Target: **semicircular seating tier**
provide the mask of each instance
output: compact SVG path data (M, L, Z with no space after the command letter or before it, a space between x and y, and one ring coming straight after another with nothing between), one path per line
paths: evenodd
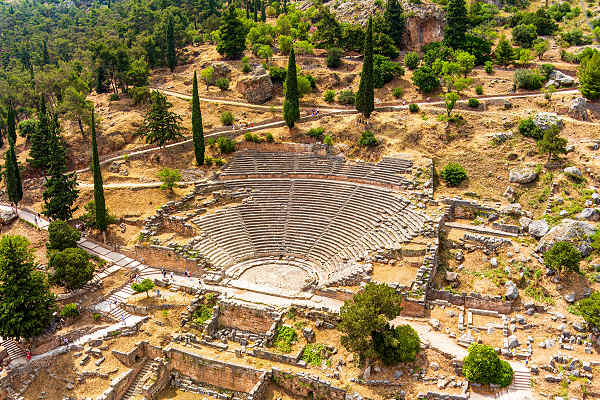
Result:
M214 265L223 269L253 258L290 256L308 261L317 267L318 280L322 285L348 273L346 269L367 257L370 250L401 249L402 245L421 235L428 235L433 223L427 215L416 210L408 200L388 189L369 185L318 179L249 179L223 181L224 188L237 194L241 202L232 204L195 218L191 222L202 232L189 243Z
M235 156L222 170L219 176L221 180L276 176L330 178L338 178L359 183L366 183L384 185L399 189L416 189L414 181L409 180L413 164L411 160L392 157L385 157L376 164L367 162L346 160L343 156L334 156L330 155L324 156L309 152L271 152L250 150L238 151Z

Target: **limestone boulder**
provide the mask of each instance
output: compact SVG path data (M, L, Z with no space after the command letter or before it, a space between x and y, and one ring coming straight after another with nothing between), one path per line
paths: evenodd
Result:
M505 284L505 297L510 301L512 301L518 298L519 296L518 288L516 286L511 280L507 280Z
M209 84L214 85L217 79L224 78L228 77L232 71L230 66L226 63L221 61L217 61L213 62L208 62L201 65L201 69L207 68L209 67L213 68L213 76Z
M566 174L569 175L573 175L581 178L583 176L581 170L578 168L574 166L570 166L572 167L567 167L562 171Z
M573 118L579 120L586 121L588 120L587 105L586 99L582 97L577 97L571 101L569 106L568 115Z
M539 129L546 130L553 126L558 126L561 130L563 127L563 123L556 113L548 112L538 112L533 118L534 123Z
M509 172L509 182L514 183L525 184L533 182L538 176L537 172L530 168L524 168L520 169L511 169Z
M546 221L542 219L543 220L536 220L531 222L528 226L528 232L534 237L538 239L542 238L549 230L549 227Z
M261 104L272 98L273 94L273 85L270 76L265 73L261 75L250 75L242 78L238 81L236 89L238 92L242 94L249 103L257 104Z
M0 210L0 225L4 225L8 224L18 217L17 216L13 209L9 210Z
M563 73L562 71L554 70L549 74L548 79L549 77L546 87L553 85L557 88L564 87L570 87L574 85L575 79L572 77Z
M596 221L600 220L600 211L596 208L585 208L577 215L577 219L584 220L592 221Z
M581 252L583 257L586 257L590 255L592 250L590 237L595 231L595 225L588 222L569 219L563 219L560 224L551 229L542 237L536 250L538 252L542 253L548 251L556 242L565 241L572 244Z

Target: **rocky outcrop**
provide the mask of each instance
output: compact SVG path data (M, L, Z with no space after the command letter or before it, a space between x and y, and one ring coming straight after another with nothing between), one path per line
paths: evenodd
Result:
M443 39L443 32L445 24L445 11L438 5L429 3L413 4L409 1L401 1L406 17L405 31L403 41L403 46L407 49L414 50L418 50L424 45L435 41L439 41ZM331 1L327 3L331 11L336 17L338 21L342 22L366 25L368 18L378 12L383 12L383 8L374 0L346 0L339 2L335 1ZM297 7L302 10L306 10L313 4L312 0L302 0Z
M548 232L549 228L548 223L544 220L543 219L539 220L531 221L528 225L528 232L534 237L538 239L542 237Z
M231 72L231 67L227 63L220 61L214 62L209 62L202 65L202 69L209 67L213 67L213 76L210 82L211 86L215 84L217 79L224 78L228 77Z
M548 87L552 85L556 88L565 87L570 87L574 85L575 79L570 76L565 74L557 70L553 70L549 75L548 81L545 86Z
M255 104L261 104L272 98L273 92L273 85L270 77L263 67L261 67L256 69L248 76L242 78L238 81L236 89L240 93L245 97L248 102Z
M509 182L514 183L526 184L533 182L537 178L538 174L533 169L529 168L524 168L522 169L511 169L509 172Z
M405 11L406 19L405 30L403 38L404 45L407 49L414 50L420 50L423 45L433 42L442 40L445 23L445 13L442 8L434 4L412 4L406 1L403 5Z
M592 251L590 236L594 233L595 229L594 225L590 223L582 221L578 221L570 219L565 219L558 225L552 228L540 241L537 251L542 253L549 250L555 242L566 241L572 243L581 253L583 257L587 257Z
M562 129L563 123L556 113L546 112L538 112L533 118L534 123L539 129L546 130L555 125Z
M584 121L588 121L587 104L586 99L582 97L578 97L571 101L569 106L568 115L573 118L579 120Z

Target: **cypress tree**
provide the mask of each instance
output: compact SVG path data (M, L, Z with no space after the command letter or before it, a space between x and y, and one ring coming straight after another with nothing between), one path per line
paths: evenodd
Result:
M69 220L78 207L72 207L78 196L77 183L75 174L65 174L66 168L66 150L59 136L60 128L58 124L58 118L55 113L52 120L52 129L48 147L49 159L49 172L50 178L45 184L46 189L43 193L43 198L45 203L43 213L51 219Z
M246 8L245 6L246 14L246 19L250 19L249 6L250 8L250 0L246 0Z
M6 188L8 196L10 202L14 204L16 209L18 203L20 202L23 196L22 186L19 168L14 147L14 143L9 137L9 148L5 155L5 170Z
M254 0L253 7L253 15L254 22L258 22L258 10L259 0Z
M283 106L283 114L285 122L289 129L293 128L295 123L299 118L300 113L299 110L299 99L296 64L294 51L293 47L290 52L288 63L286 81L286 89L285 98Z
M2 128L0 126L0 147L1 149L4 145L4 140L3 136L4 136Z
M167 27L167 63L172 73L174 71L177 64L177 58L175 44L174 30L174 26L173 17L170 15Z
M104 195L102 178L97 148L96 137L95 122L94 115L95 111L92 109L91 127L92 145L92 163L91 167L93 175L94 187L94 196L96 220L96 225L99 230L103 232L104 240L105 238L105 233L108 223L107 213Z
M384 17L388 24L389 28L388 34L394 41L397 46L401 45L405 27L405 18L402 6L397 0L388 0L384 14Z
M192 114L192 130L195 156L197 165L200 166L204 164L205 150L201 112L198 93L197 77L196 72L194 72L193 85Z
M9 141L12 140L15 144L17 139L16 132L15 111L13 106L10 104L8 109L7 122L7 134Z
M261 1L260 3L261 5L261 20L262 22L266 22L266 7L265 3Z
M43 58L42 62L42 66L49 64L50 62L49 54L47 46L47 42L45 39L43 42L43 47L42 52L43 52L42 56Z
M48 154L48 146L50 134L50 122L46 108L46 104L43 95L41 98L40 107L38 115L38 122L37 127L30 137L31 146L30 146L28 162L34 168L40 169L45 172L48 166L49 159Z
M367 28L367 33L365 38L363 63L359 89L356 98L356 109L360 112L368 119L374 109L374 89L373 66L373 41L372 20L370 17Z
M447 8L446 26L444 32L444 40L447 45L453 48L462 48L465 42L465 34L467 30L469 21L465 4L465 0L449 0Z

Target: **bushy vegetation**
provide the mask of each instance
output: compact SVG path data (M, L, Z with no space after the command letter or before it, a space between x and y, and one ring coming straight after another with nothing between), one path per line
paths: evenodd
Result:
M323 100L329 103L330 103L334 102L336 93L335 92L335 91L330 89L325 91L323 96Z
M49 239L46 245L47 249L61 251L68 248L73 248L77 247L77 243L81 237L80 232L63 221L61 220L55 220L50 223L48 227L48 233Z
M233 125L235 119L231 111L226 111L222 113L220 119L222 124L226 126L230 126Z
M578 272L580 263L582 258L580 251L574 247L571 243L560 241L553 244L553 246L547 251L543 255L545 266L558 272L571 271Z
M537 140L541 139L543 136L543 131L535 125L531 117L520 121L518 125L518 131L524 136L533 138Z
M474 98L469 98L468 101L468 106L472 108L476 108L479 107L480 103L478 99Z
M450 162L445 166L440 175L443 180L450 186L457 186L467 179L467 174L465 169L459 164L454 162Z
M513 79L516 87L519 88L531 90L536 90L542 87L545 80L545 77L536 70L523 69L519 69L514 72L514 77Z
M227 154L231 153L235 151L235 142L230 138L224 136L220 136L217 140L216 143L219 149L219 151L223 154Z
M78 305L74 303L70 303L65 305L64 306L60 312L60 316L64 318L74 318L80 315L80 312L77 306Z
M473 343L470 347L468 355L463 359L463 374L469 382L484 384L495 384L503 387L507 386L512 382L513 376L513 370L509 363L500 359L492 347L486 345Z
M404 58L404 63L407 68L411 70L413 70L417 68L420 62L420 58L417 52L412 51L407 53Z
M67 248L61 251L55 251L51 253L49 258L48 267L54 272L49 278L50 282L65 287L70 290L75 290L84 286L88 281L92 279L95 267L90 260L88 253L81 249L77 248Z
M362 133L361 137L358 142L358 145L364 147L374 147L378 145L379 143L372 132L370 130L366 130Z
M420 110L418 105L413 103L410 103L409 106L409 111L412 113L416 113Z
M304 349L302 356L302 360L304 360L308 365L318 367L322 365L323 361L327 359L329 355L329 352L326 346L320 343L308 343Z
M323 135L324 131L323 127L318 127L314 128L311 128L307 133L307 135L311 137L316 139L320 139Z
M354 105L355 101L355 93L351 90L343 90L338 93L338 102L343 105Z
M587 323L597 329L600 329L600 292L595 291L588 297L584 299L580 300L576 303L576 307L578 314L582 316Z
M279 325L277 328L273 343L274 347L280 351L284 353L289 353L293 344L297 341L298 337L297 333L295 329L288 326L283 325Z

